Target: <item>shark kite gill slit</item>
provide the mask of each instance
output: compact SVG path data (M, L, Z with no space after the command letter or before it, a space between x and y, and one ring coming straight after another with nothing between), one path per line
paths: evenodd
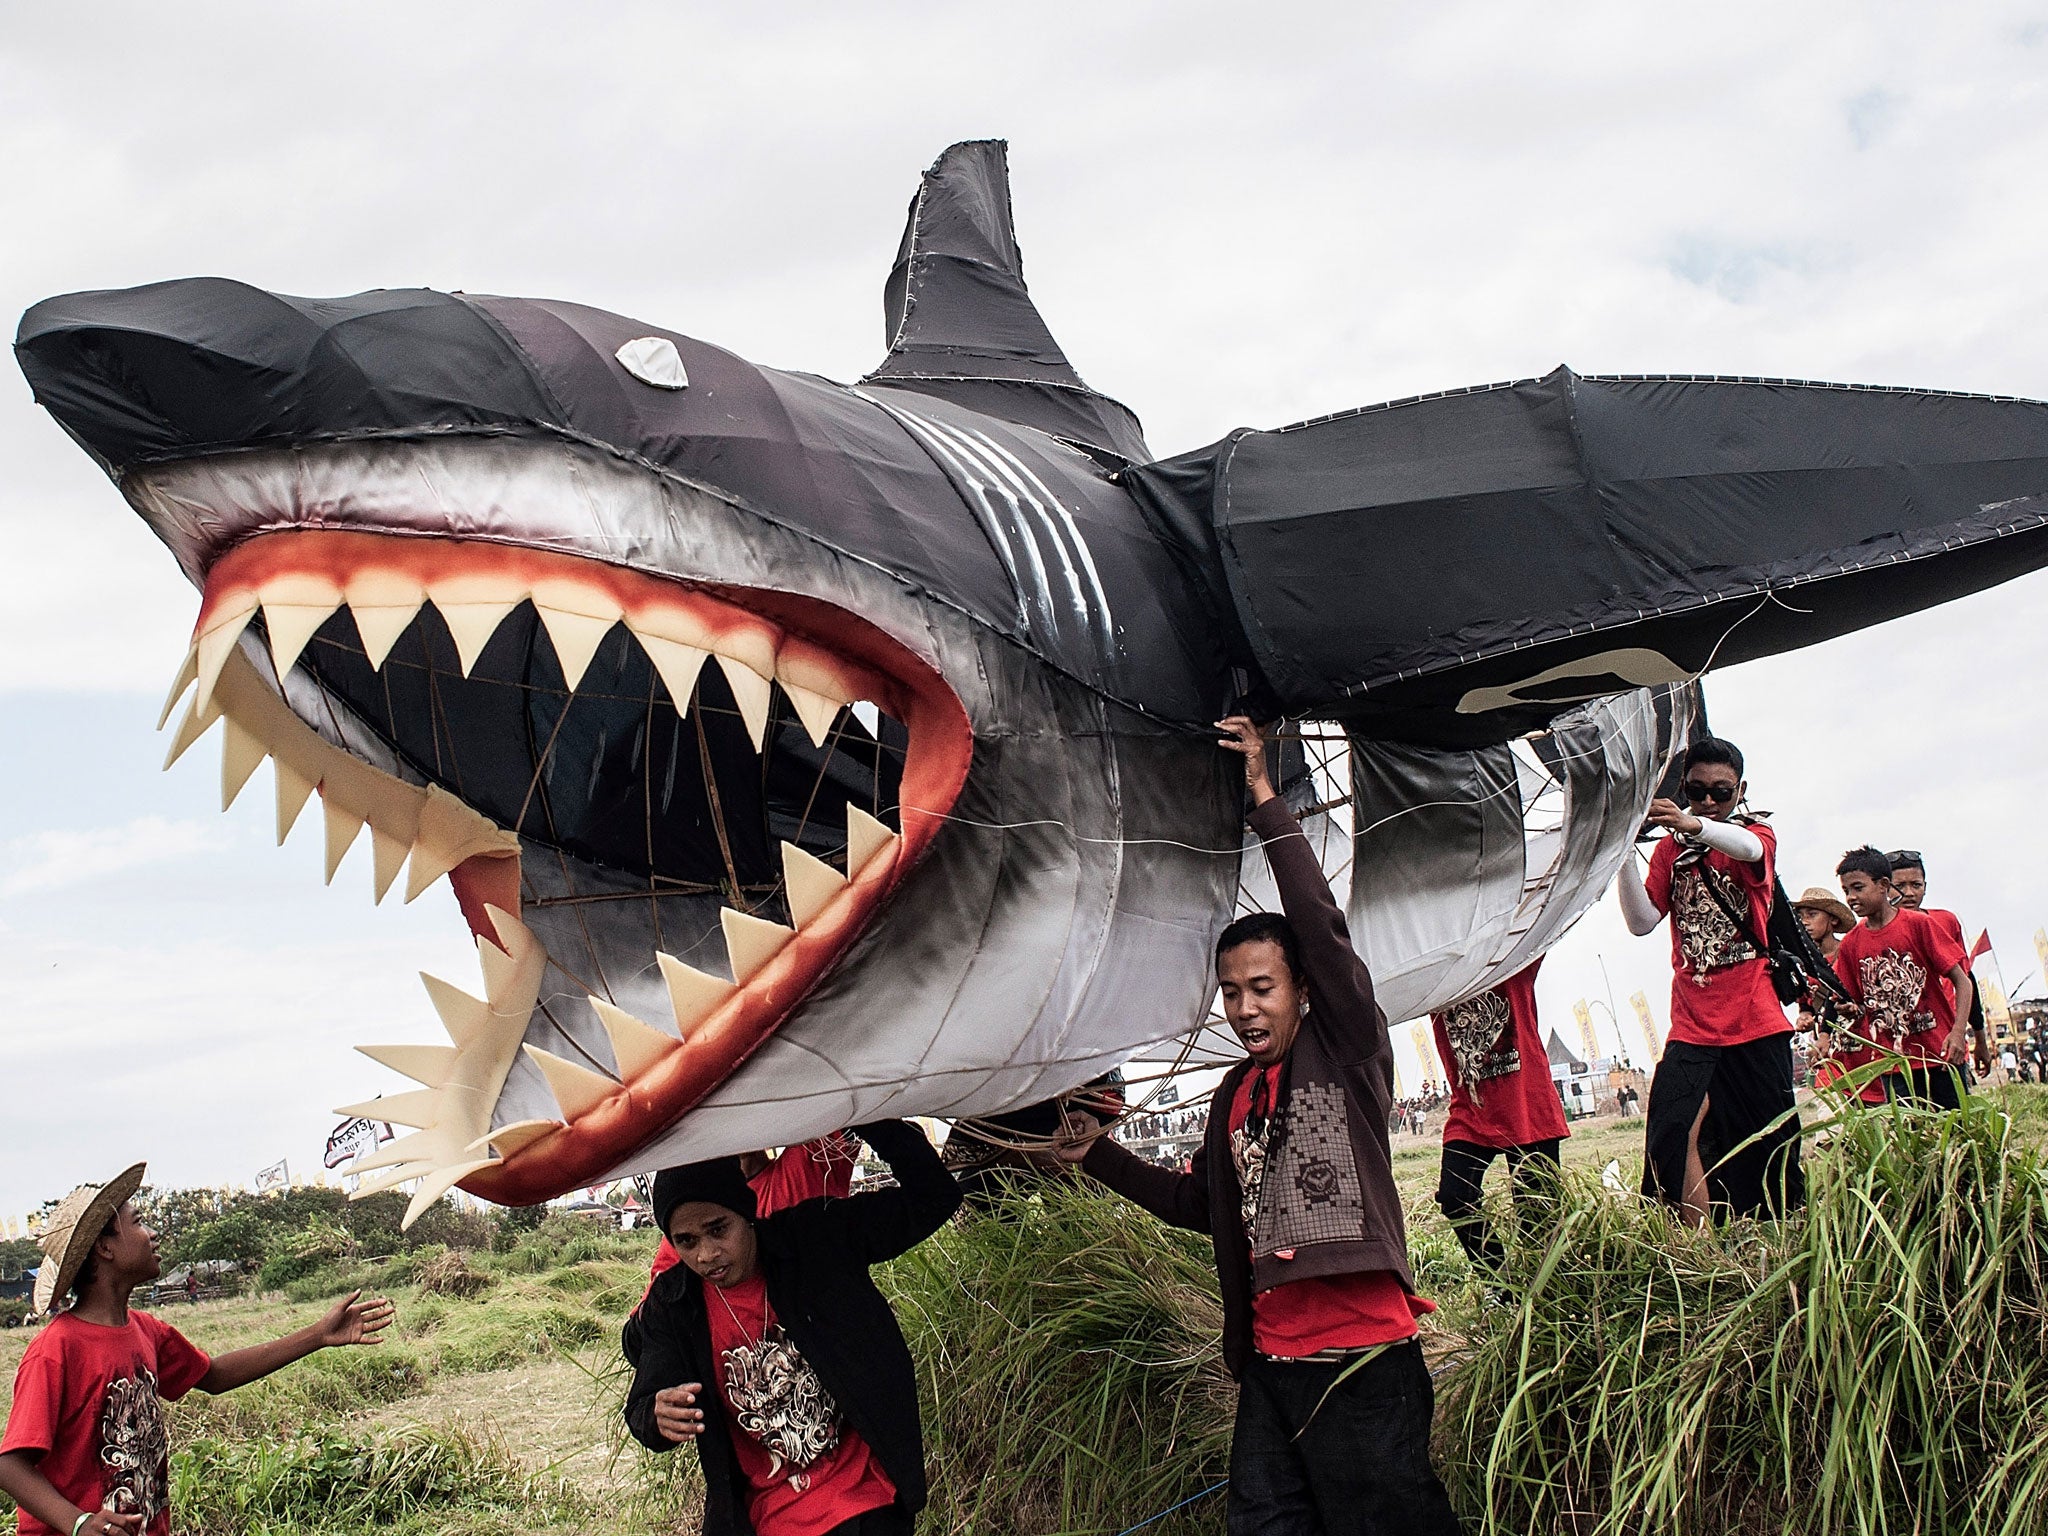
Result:
M530 1203L611 1174L806 1137L882 1115L988 1113L1067 1089L1200 1020L1211 946L1239 880L1240 792L1207 727L1231 703L1332 724L1348 737L1357 841L1349 911L1391 1017L1411 1017L1492 985L1553 944L1610 880L1694 711L1697 675L1962 595L2048 563L2048 407L2021 400L1771 380L1553 375L1348 412L1156 460L1131 412L1081 381L1026 294L1000 142L951 147L925 175L885 292L887 357L855 386L757 366L686 335L574 304L400 289L315 301L205 278L48 299L25 314L15 347L37 398L108 473L202 594L193 643L172 691L173 758L220 721L226 800L271 758L281 840L317 793L333 868L367 828L378 899L404 874L407 901L446 878L478 944L483 997L428 979L448 1042L364 1048L422 1087L351 1108L417 1128L376 1157L382 1188L418 1178L415 1212L455 1182L497 1202ZM1554 825L1524 822L1535 789L1562 800Z

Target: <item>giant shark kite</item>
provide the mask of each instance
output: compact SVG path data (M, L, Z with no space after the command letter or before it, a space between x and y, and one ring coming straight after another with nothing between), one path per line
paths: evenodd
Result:
M446 876L479 945L484 997L427 979L450 1042L364 1048L423 1087L350 1109L418 1128L374 1159L380 1188L418 1179L414 1213L455 1183L498 1202L533 1202L620 1172L801 1138L885 1114L983 1114L1067 1089L1199 1020L1210 988L1208 950L1239 883L1240 791L1208 725L1230 704L1329 723L1349 737L1356 850L1349 911L1392 1017L1414 1017L1514 973L1558 938L1612 878L1691 714L1697 675L1952 598L2048 563L2048 408L2021 400L1753 379L1551 376L1354 410L1155 461L1131 412L1082 383L1028 299L1012 222L1003 144L953 146L926 173L886 289L887 357L858 385L760 367L682 334L570 303L403 290L304 300L210 278L51 298L23 317L16 351L38 399L101 465L201 592L199 619L165 717L189 691L171 757L221 721L226 800L270 757L282 838L317 791L330 871L367 827L379 899L404 874L407 901ZM1563 807L1544 827L1524 815L1539 787Z

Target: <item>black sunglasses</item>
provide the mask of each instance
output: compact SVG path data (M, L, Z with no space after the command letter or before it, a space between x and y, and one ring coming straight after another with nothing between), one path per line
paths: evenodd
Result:
M1895 872L1909 867L1925 869L1921 853L1916 850L1901 849L1885 855Z
M1700 781L1687 781L1682 788L1691 802L1713 801L1718 804L1727 804L1735 798L1736 787L1728 785L1709 785Z

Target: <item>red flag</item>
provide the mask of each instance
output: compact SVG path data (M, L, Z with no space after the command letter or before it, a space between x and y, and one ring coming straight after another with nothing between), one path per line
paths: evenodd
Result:
M1990 950L1991 946L1988 935L1988 928L1982 932L1969 953L1969 959L1972 963Z

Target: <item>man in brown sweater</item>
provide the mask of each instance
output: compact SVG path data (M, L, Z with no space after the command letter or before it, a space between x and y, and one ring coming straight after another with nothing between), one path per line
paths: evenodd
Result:
M1203 1145L1185 1175L1149 1165L1102 1135L1092 1116L1070 1114L1063 1158L1170 1224L1211 1234L1224 1306L1223 1357L1241 1387L1231 1459L1228 1529L1235 1536L1281 1532L1426 1536L1460 1529L1427 1455L1434 1390L1417 1338L1416 1317L1435 1309L1414 1292L1387 1134L1394 1076L1387 1024L1315 854L1267 775L1264 735L1248 718L1222 720L1223 747L1243 755L1255 829L1272 867L1285 915L1253 914L1226 927L1216 951L1225 1016L1249 1054L1224 1077L1212 1100Z

